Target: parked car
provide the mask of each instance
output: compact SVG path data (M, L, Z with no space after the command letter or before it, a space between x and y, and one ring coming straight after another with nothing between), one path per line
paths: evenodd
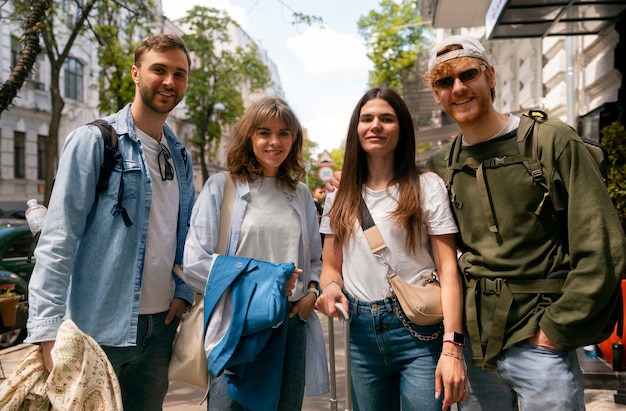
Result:
M0 210L0 219L25 219L25 210Z
M35 240L26 221L22 219L2 219L0 221L0 284L14 284L16 293L23 296L18 309L16 322L14 326L5 327L0 317L0 349L6 348L22 342L26 335L26 323L28 311L28 284L34 265L34 257L29 258Z

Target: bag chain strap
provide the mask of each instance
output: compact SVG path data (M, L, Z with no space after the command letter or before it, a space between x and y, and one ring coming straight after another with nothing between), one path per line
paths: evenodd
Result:
M390 276L396 272L394 267L388 262L385 256L388 250L386 247L381 253L374 253L375 256L380 258L387 268L387 280L391 294L391 299L393 303L393 308L404 327L413 337L421 341L430 341L438 339L443 329L441 323L439 327L432 335L422 335L412 328L398 300L391 283Z

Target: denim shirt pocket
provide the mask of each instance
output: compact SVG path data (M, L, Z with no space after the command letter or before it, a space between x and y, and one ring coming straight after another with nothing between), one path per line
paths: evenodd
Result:
M109 183L107 188L104 192L100 194L114 201L116 201L121 194L123 200L137 198L139 189L141 182L142 171L141 164L135 161L125 160L123 162L123 168L121 162L118 162L115 166L109 178ZM121 185L120 180L123 184Z

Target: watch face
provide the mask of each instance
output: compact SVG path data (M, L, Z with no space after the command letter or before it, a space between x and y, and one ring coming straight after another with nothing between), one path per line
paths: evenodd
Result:
M444 334L444 341L451 341L456 344L464 345L465 340L465 336L463 334L455 332L451 332L453 333L448 333Z

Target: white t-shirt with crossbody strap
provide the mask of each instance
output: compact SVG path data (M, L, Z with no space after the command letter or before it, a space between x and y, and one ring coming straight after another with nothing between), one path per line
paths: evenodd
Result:
M442 179L434 173L427 172L420 175L422 195L422 208L424 223L421 239L421 246L418 245L415 254L406 249L406 233L404 227L396 225L390 213L397 208L398 186L394 185L387 190L371 190L365 187L364 194L366 204L388 248L388 262L395 267L397 274L406 281L414 283L420 275L428 275L436 270L428 236L433 235L455 234L458 230L450 210L448 196ZM354 230L354 234L342 247L343 257L342 272L345 291L358 300L371 302L391 297L390 287L387 280L387 269L381 259L374 255L357 220ZM321 234L333 234L330 228L330 220L327 214L334 202L335 193L328 193L320 228Z

